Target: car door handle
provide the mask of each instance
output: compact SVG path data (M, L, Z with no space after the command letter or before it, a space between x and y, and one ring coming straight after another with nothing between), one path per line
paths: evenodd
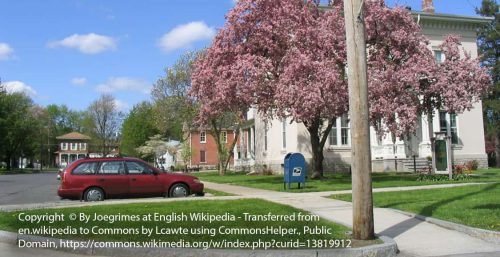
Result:
M105 179L99 179L100 183L101 182L105 181Z
M136 181L136 178L133 178L130 180L135 181Z

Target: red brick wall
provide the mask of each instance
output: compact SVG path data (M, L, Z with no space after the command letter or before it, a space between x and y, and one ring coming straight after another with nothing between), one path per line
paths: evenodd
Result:
M206 143L200 143L200 131L190 131L190 137L192 153L191 165L196 166L214 166L218 164L218 159L217 148L216 144L215 139L207 130L206 135ZM226 147L229 149L234 137L234 132L231 130L227 130L227 140ZM200 160L200 151L205 151L205 158L206 162L202 163ZM234 158L232 148L230 151L231 159L229 164L230 166L234 165Z

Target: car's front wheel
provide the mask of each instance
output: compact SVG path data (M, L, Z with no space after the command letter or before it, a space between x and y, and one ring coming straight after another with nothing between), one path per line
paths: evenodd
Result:
M172 186L169 192L169 196L172 197L184 197L188 196L189 189L188 188L185 184L177 183Z
M92 187L88 189L87 189L84 194L84 200L87 201L103 201L104 199L104 193L102 189L96 187Z

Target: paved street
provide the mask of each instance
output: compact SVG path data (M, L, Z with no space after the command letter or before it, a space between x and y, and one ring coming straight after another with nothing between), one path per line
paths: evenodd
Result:
M58 174L53 172L51 173L21 174L11 175L0 175L0 205L20 204L31 203L54 202L59 202L60 200L57 194L57 190L59 182L56 178Z

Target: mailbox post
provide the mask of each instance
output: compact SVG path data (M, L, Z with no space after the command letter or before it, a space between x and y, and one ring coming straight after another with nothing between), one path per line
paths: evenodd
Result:
M301 183L305 188L305 178L306 168L305 159L303 155L299 153L288 153L284 159L284 189L290 189L290 183L298 183L298 188L301 189Z

